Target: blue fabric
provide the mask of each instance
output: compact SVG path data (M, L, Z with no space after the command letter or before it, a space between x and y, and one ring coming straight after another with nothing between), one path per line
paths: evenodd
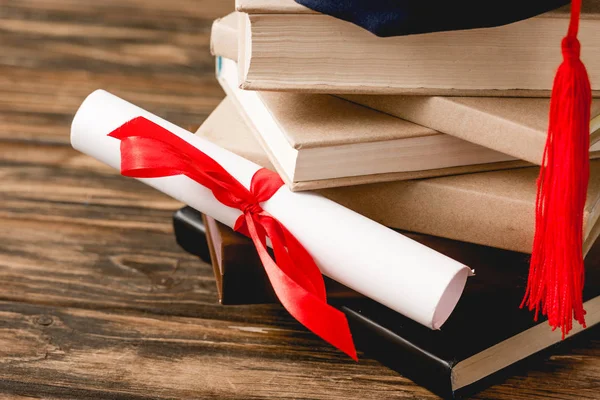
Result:
M443 31L499 26L529 18L570 3L568 0L294 0L298 3L321 13L327 14L353 23L362 27L379 36L384 37Z

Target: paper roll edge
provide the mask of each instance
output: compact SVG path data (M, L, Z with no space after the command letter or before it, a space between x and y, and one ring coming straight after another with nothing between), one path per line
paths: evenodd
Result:
M78 108L74 116L71 124L70 137L70 142L72 147L77 150L83 153L87 153L84 150L86 146L81 146L82 139L82 135L78 135L77 132L80 131L77 127L82 124L82 116L83 112L87 107L89 103L94 101L96 97L101 96L113 96L106 91L102 89L96 89L85 98Z
M441 327L448 319L454 310L463 293L468 278L473 275L473 271L467 267L458 270L453 276L443 292L435 308L431 324L432 329L439 330Z

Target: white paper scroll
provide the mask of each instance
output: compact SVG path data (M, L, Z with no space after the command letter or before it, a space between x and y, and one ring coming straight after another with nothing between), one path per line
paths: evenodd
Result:
M314 258L322 273L347 286L430 328L437 329L446 321L459 299L470 272L469 268L445 256L321 196L311 193L293 193L283 186L272 198L262 204L263 208L286 226ZM79 108L72 125L71 141L74 148L120 170L120 141L106 135L134 117L142 116L160 125L199 149L219 163L233 176L247 187L259 166L203 139L109 93L99 90L90 95ZM231 227L241 214L239 210L225 206L216 200L209 190L184 175L140 180Z

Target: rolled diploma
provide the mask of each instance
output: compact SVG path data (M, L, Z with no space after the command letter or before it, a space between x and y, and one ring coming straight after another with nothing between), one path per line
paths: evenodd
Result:
M307 192L295 193L283 186L267 201L262 204L263 209L281 222L302 244L312 256L323 274L432 329L438 329L448 318L459 299L471 270L458 262L319 195ZM107 92L98 90L87 97L76 114L71 128L71 143L74 148L120 171L120 140L106 136L112 131L135 117L142 116L160 125L199 149L223 166L228 172L247 188L259 166ZM226 206L216 200L211 191L186 176L138 179L139 180L231 227L242 212Z

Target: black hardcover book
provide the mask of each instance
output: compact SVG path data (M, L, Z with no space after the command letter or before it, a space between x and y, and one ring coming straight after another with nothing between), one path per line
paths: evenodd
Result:
M184 250L199 257L206 262L211 262L211 258L206 235L205 225L202 219L202 214L190 207L183 207L175 212L173 216L173 225L176 241Z
M349 290L347 295L330 296L330 303L343 311L348 317L357 349L444 398L454 398L471 394L495 382L534 357L549 355L557 346L567 346L574 338L597 334L598 329L589 330L600 322L600 245L596 243L586 257L586 284L584 295L588 328L584 330L577 324L564 342L559 331L552 332L545 320L535 322L530 311L518 309L526 286L529 255L424 235L403 232L413 238L474 268L476 275L469 280L458 305L441 330L431 330L378 303ZM258 259L246 258L243 268L224 263L214 259L215 271L221 271L223 297L227 295L228 286L236 288L235 300L239 305L245 297L252 304L257 296L265 301L277 300L254 292L254 288L264 287L267 280ZM236 242L235 246L223 246L223 253L250 251L254 248L250 240L207 217L208 229L180 230L178 226L203 226L200 212L175 213L175 219L184 219L187 223L175 223L178 242L204 243L208 235L209 248L212 244L211 237L227 242ZM254 275L254 283L247 280L248 272ZM245 275L236 273L243 269L247 270Z

